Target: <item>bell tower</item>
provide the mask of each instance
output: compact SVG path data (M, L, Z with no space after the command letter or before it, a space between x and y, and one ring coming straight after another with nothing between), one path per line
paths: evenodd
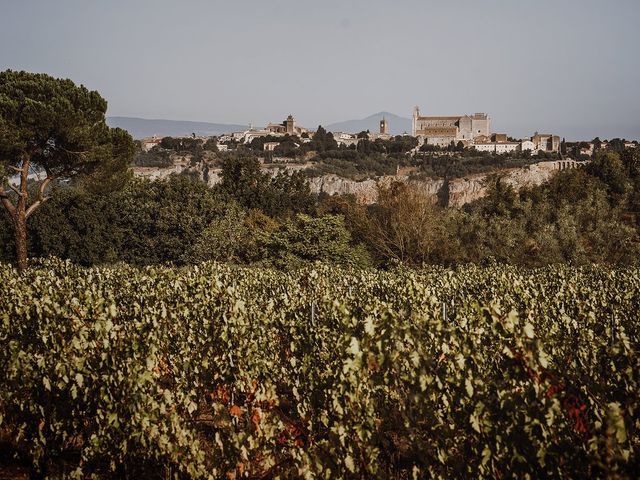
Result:
M286 133L291 134L293 134L295 130L295 122L293 116L290 114L287 118L284 123Z
M379 127L379 133L383 135L388 135L388 123L385 117L384 117L380 120Z
M419 107L415 106L413 111L412 122L412 136L414 136L415 138L418 128L418 118L420 115Z

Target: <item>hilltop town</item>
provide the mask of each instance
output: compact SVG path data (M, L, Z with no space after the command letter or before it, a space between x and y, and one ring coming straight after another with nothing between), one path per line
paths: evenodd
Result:
M441 116L423 116L416 105L412 117L412 132L391 136L389 120L380 115L378 131L345 132L341 131L328 132L322 126L314 130L297 124L291 113L281 122L272 122L261 128L251 125L247 128L217 136L151 137L140 140L134 170L136 175L152 179L164 178L173 174L195 175L212 186L220 181L221 158L225 155L240 154L258 156L264 171L301 171L307 175L313 194L351 194L364 203L375 202L379 185L395 180L417 184L435 200L442 201L441 191L445 188L449 193L444 203L448 205L461 205L482 197L486 190L484 184L487 176L501 172L507 182L517 188L528 185L538 185L547 180L557 171L578 166L590 159L597 150L608 148L610 142L598 140L566 143L558 134L534 132L530 137L515 139L507 133L492 132L491 117L487 113ZM616 148L635 148L638 143L614 139L611 145Z
M528 150L530 154L536 155L540 152L556 153L560 151L561 136L536 132L530 137L517 140L505 133L496 133L491 131L491 117L486 113L477 113L470 115L436 116L422 116L417 105L413 110L411 134L405 132L404 136L410 136L418 140L413 152L428 151L430 146L445 149L450 147L476 149L474 150L499 154L517 152L522 153ZM289 114L285 120L280 123L268 123L264 128L256 128L251 125L247 129L220 135L217 139L218 151L226 151L238 144L250 144L254 139L269 137L269 141L263 143L265 151L273 151L290 136L297 137L297 145L310 142L315 131L297 124L293 115ZM388 120L383 115L379 121L379 130L375 132L347 132L337 131L331 132L338 146L356 147L360 140L391 140ZM143 148L147 151L154 146L159 144L160 140L158 136L142 139ZM206 141L209 137L198 137Z
M141 2L10 0L2 2L0 23L0 250L0 480L63 479L282 480L529 479L636 479L640 477L640 65L640 0L597 1L337 2Z

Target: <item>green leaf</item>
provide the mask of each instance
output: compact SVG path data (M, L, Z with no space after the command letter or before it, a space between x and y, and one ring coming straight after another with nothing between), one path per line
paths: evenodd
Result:
M534 331L533 326L531 323L527 322L524 326L523 330L525 334L528 338L533 339L534 337Z
M468 377L465 381L465 385L466 393L468 397L472 397L474 393L474 389L471 381Z
M353 473L355 472L355 466L354 461L351 455L347 455L344 460L345 465L348 470Z

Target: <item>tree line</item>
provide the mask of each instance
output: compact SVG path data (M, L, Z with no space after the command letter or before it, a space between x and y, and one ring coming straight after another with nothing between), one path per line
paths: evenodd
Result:
M122 262L138 265L166 263L187 264L209 260L292 269L312 260L387 268L400 264L409 265L502 262L533 267L557 262L629 264L637 261L640 200L638 151L623 155L602 152L586 167L560 172L544 185L516 191L498 176L490 178L486 197L462 208L443 208L410 183L394 183L380 189L377 204L366 206L349 196L314 197L303 174L264 174L255 157L228 156L223 166L221 183L212 189L199 180L177 175L161 181L131 179L121 188L106 192L94 191L83 184L55 187L49 200L29 219L29 255L34 256L59 256L86 265ZM10 218L6 213L0 217L3 261L15 261Z
M135 149L131 137L124 131L105 126L106 103L97 93L48 76L8 71L0 73L0 165L1 171L0 259L15 262L21 270L26 268L28 256L59 256L84 265L124 262L139 265L165 263L186 264L209 260L292 269L311 261L382 267L405 265L476 263L496 261L531 266L562 262L633 263L637 257L640 202L640 149L601 150L587 167L561 172L545 185L516 191L497 176L489 178L486 197L462 209L441 208L410 183L395 183L381 188L377 203L366 207L351 197L315 197L303 173L263 173L257 155L242 151L221 156L222 180L214 189L195 179L179 176L155 182L132 178L129 168ZM312 140L320 157L334 147L335 139L320 128ZM165 147L199 152L205 148L202 141L165 139ZM369 157L359 153L354 163L365 161ZM431 161L430 167L445 168L441 163Z

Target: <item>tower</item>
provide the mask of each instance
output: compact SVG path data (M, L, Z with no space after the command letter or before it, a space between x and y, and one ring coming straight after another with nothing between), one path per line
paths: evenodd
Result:
M418 106L415 106L413 111L412 122L412 136L416 136L417 131L418 127L418 118L420 114Z
M388 133L388 123L385 118L384 115L381 121L380 119L379 129L379 133L383 135L387 135Z
M295 129L295 123L294 119L290 113L284 123L285 128L285 132L288 134L293 134Z

